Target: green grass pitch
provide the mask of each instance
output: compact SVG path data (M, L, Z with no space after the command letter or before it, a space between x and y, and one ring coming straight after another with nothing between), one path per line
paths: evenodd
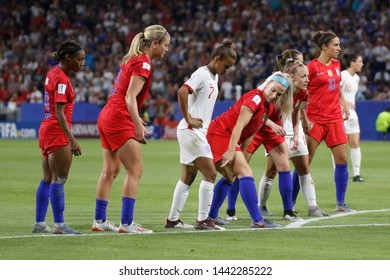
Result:
M0 260L186 260L389 260L390 242L390 142L362 142L362 176L366 181L362 183L351 182L351 170L346 200L348 204L359 212L352 215L335 215L335 190L330 152L322 142L311 166L311 173L316 185L317 201L321 208L331 214L331 218L309 219L303 195L299 195L296 208L306 222L295 226L282 219L282 206L276 179L268 205L269 210L275 214L274 221L283 225L283 229L271 229L253 230L249 228L250 218L240 197L237 203L238 220L227 225L225 232L205 232L181 229L164 229L164 221L169 212L174 187L181 174L177 141L166 141L150 140L143 148L144 171L140 184L135 210L135 221L154 231L152 235L127 235L115 233L95 233L90 230L94 216L96 183L102 167L100 143L98 139L79 139L84 155L74 158L69 178L65 186L66 200L65 221L83 234L79 236L64 236L31 234L35 213L35 192L42 175L39 150L36 139L25 140L0 140ZM121 187L123 180L123 169L113 186L107 213L109 219L119 225L121 210ZM194 223L197 215L197 204L198 188L201 175L199 174L190 191L189 197L180 218L187 223ZM263 148L259 150L250 161L257 184L264 170ZM47 219L49 226L53 224L50 206ZM220 215L225 216L226 203L221 208Z

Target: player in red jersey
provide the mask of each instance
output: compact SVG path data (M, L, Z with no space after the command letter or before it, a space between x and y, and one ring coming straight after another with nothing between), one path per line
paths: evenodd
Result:
M69 76L70 72L76 72L80 70L84 64L85 57L85 53L81 46L75 40L69 40L62 43L58 51L53 54L53 60L58 63L50 69L46 76L44 98L44 117L39 130L39 146L42 152L42 158L43 178L38 187L36 194L36 222L33 228L33 233L46 232L52 232L56 234L77 234L81 233L66 225L64 221L64 211L65 207L64 194L64 185L68 177L73 155L78 156L82 153L81 149L71 131L72 121L72 115L74 104L74 91ZM54 219L54 227L52 229L47 226L45 221L49 200L51 202Z
M304 195L309 208L308 216L328 216L317 205L316 200L315 187L309 171L309 161L308 150L304 133L299 120L301 104L305 103L307 99L308 69L303 63L303 54L297 50L291 49L287 49L282 54L277 56L275 62L275 69L289 73L292 77L294 97L293 98L293 110L292 114L283 119L278 110L275 110L270 116L265 125L264 129L258 131L250 145L244 153L248 163L253 153L263 144L266 150L266 170L259 183L259 205L262 216L273 216L268 211L266 207L266 202L270 194L273 182L275 177L279 172L279 190L282 198L284 209L283 219L290 220L299 220L293 208L299 189L299 180L301 182ZM226 216L226 220L236 220L235 211L235 204L238 194L238 187L236 181L228 196L228 207ZM290 176L289 157L293 163L295 168L294 172L296 183L290 181L289 174Z
M163 26L157 25L151 25L134 37L128 53L123 57L120 69L116 77L109 100L101 112L98 119L98 127L102 144L103 160L103 169L97 185L95 216L92 228L93 231L117 231L123 233L151 233L152 231L144 228L133 222L134 206L139 182L143 169L140 144L146 144L145 134L148 134L143 121L138 114L147 96L152 77L152 68L151 61L156 58L162 58L167 51L170 43L170 36ZM119 229L111 222L106 219L106 210L112 185L119 172L122 164L126 170L126 175L122 190L122 215Z
M345 202L345 198L348 182L348 166L347 147L348 139L345 131L344 120L349 118L349 109L345 101L340 87L341 75L341 69L340 62L336 59L340 51L340 40L338 36L332 32L326 31L317 31L312 38L313 43L320 49L320 55L314 59L307 65L309 69L308 102L306 110L306 114L310 124L306 129L308 132L308 138L309 160L311 162L320 143L324 140L327 146L331 149L335 164L334 178L336 187L336 210L343 212L354 212Z
M212 121L207 134L207 138L210 144L217 170L223 176L215 186L213 200L210 208L209 217L214 220L218 217L218 211L237 176L239 183L239 189L243 200L252 219L251 223L251 227L255 228L274 227L280 226L262 218L257 203L256 185L254 184L253 173L242 151L246 149L257 131L263 127L273 109L273 104L281 97L286 100L286 104L291 104L285 108L291 108L292 99L291 80L289 75L282 73L278 73L273 76L263 90L259 89L255 89L245 94L233 105L224 113Z

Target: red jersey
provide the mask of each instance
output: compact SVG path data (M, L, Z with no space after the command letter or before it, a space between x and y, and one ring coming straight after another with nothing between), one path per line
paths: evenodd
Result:
M69 128L71 128L72 122L72 116L74 105L74 92L69 76L67 76L63 70L56 65L49 70L45 81L44 104L44 118L41 125L42 135L47 134L63 134L63 132L59 125L58 121L56 117L55 108L55 103L65 103L65 108L64 112Z
M282 117L280 113L280 109L275 108L270 114L268 118L269 119L273 121L276 124L280 126L282 125ZM275 132L268 126L264 125L264 127L256 133L264 135L268 133L274 134L273 133Z
M133 76L141 76L147 79L141 91L136 98L138 107L138 111L140 111L142 106L146 99L149 95L149 89L151 84L152 74L152 70L150 61L146 54L143 54L139 56L134 56L126 63L121 66L119 71L116 77L111 93L112 94L109 99L107 104L104 109L106 111L115 113L118 117L123 116L127 118L131 119L130 115L128 111L125 99L127 91L129 86L130 78Z
M305 90L301 89L300 91L299 89L293 97L293 108L296 108L302 104L300 103L302 103L308 100L308 94L307 90Z
M306 113L310 121L321 123L333 123L343 121L342 113L339 96L340 92L341 70L340 63L338 60L332 59L329 66L319 62L317 58L311 61L307 66L309 70L308 99L308 103Z
M263 95L263 91L259 89L254 89L244 95L224 113L213 120L209 128L208 133L212 133L221 135L225 135L226 133L231 134L236 123L242 106L247 106L253 111L253 115L250 121L244 128L241 134L240 142L242 142L249 138L265 125L264 124L268 118L269 113L273 111L273 104L266 101Z

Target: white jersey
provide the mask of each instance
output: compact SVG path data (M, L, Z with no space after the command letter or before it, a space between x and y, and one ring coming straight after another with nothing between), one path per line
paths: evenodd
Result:
M286 136L293 136L294 134L292 119L292 114L289 114L286 119L283 120L283 128L284 128L286 132ZM298 119L299 134L304 134L303 131L303 130L300 119L299 121Z
M360 78L356 73L352 77L351 75L347 70L343 70L341 73L341 79L342 77L341 83L341 87L344 97L344 99L348 102L355 104L355 100L358 89Z
M356 73L352 76L346 69L341 72L342 81L341 79L341 87L345 100L350 103L355 104L355 100L358 89L360 78ZM350 114L348 119L344 122L347 134L360 133L360 128L357 114L355 108L350 108Z
M218 95L218 75L213 75L210 71L206 65L202 67L198 68L184 84L192 93L188 97L188 111L191 116L195 118L201 118L203 121L203 130L207 130L211 121L214 108ZM178 129L188 129L188 124L183 117L178 126Z

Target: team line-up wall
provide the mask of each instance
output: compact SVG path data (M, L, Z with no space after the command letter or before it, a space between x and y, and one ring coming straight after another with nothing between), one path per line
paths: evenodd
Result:
M12 122L0 121L0 138L37 138L39 126L43 115L43 104L36 104L24 103L21 107L21 120L16 122ZM83 138L96 138L99 136L96 123L101 108L95 104L83 103L75 103L73 119L73 126L72 130L76 137ZM378 140L378 135L375 129L375 122L379 113L383 111L386 107L390 107L390 101L356 101L356 107L359 118L361 131L361 140ZM175 103L176 109L175 120L169 122L165 128L161 138L166 139L176 139L176 127L178 122L182 117L177 105ZM220 101L216 103L214 111L213 118L219 115L228 109L234 103L229 101ZM147 128L151 131L154 131L155 138L160 137L156 135L157 128L151 125Z

